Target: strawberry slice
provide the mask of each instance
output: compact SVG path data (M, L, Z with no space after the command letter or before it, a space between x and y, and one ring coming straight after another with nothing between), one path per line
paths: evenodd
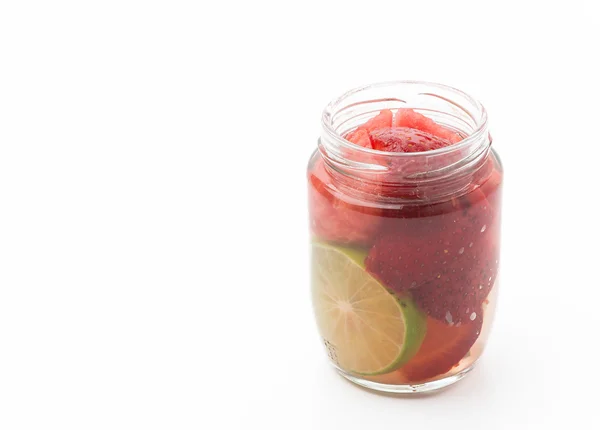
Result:
M450 223L442 223L442 230L448 233L439 233L438 245L444 245L443 251L436 250L445 255L441 265L435 265L435 259L429 273L433 278L425 282L413 291L414 301L430 316L448 324L464 323L469 321L474 310L479 308L485 300L494 284L498 273L499 255L499 206L501 173L494 168L486 181L473 191L458 199L463 210L458 214L450 218ZM430 225L437 225L433 220Z
M417 129L447 140L453 143L456 143L462 140L461 136L438 124L431 119L409 108L401 108L397 110L393 123L394 127L405 127Z
M483 234L491 220L493 214L485 199L472 203L464 196L440 204L423 206L411 214L412 218L389 219L383 233L378 237L370 251L366 263L366 269L389 287L399 292L418 287L439 278L448 269L459 267L461 262L470 257L470 251L476 243L484 242L490 234Z
M468 322L474 309L479 308L490 293L498 273L500 232L500 212L499 214L501 172L495 168L484 183L478 188L460 199L463 205L468 206L457 221L461 231L456 230L458 243L467 244L459 249L460 257L451 261L447 266L442 268L435 278L413 291L414 299L428 315L449 324L464 322Z
M333 179L326 169L322 159L318 159L314 166L309 172L309 207L312 233L321 239L338 243L365 246L372 244L381 220L380 211L375 208L370 208L363 205L350 203L350 198L345 195L351 191L344 191L344 195L336 189Z
M370 132L372 147L378 150L390 152L422 152L437 149L454 144L452 141L438 137L430 133L412 128L402 127L394 127L390 128L376 129Z
M442 273L445 267L449 245L447 238L448 234L446 226L449 222L445 219L449 214L439 216L393 219L387 221L384 228L370 250L365 263L366 269L388 287L399 293L423 285ZM437 233L444 233L444 238L438 238ZM435 228L436 224L443 227ZM410 215L420 215L419 212Z
M495 214L482 190L478 188L471 193L441 204L424 206L410 218L388 220L382 234L377 239L371 249L365 262L367 270L394 291L400 292L411 289L418 305L430 316L447 324L452 324L469 322L473 310L481 306L493 285L497 274L498 260L498 231L495 227Z
M483 322L483 311L479 308L472 312L475 316L473 320L466 324L450 326L431 318L427 318L427 334L417 354L404 366L399 371L407 382L416 382L425 380L448 372L464 358L479 336Z

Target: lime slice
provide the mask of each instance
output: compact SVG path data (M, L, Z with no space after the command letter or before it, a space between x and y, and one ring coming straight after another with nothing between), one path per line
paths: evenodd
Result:
M416 353L424 337L426 329L426 318L417 308L409 296L398 296L388 290L365 270L363 264L366 254L359 250L333 246L321 243L314 243L312 249L312 278L313 300L317 323L330 357L339 368L356 374L371 375L383 374L399 368Z

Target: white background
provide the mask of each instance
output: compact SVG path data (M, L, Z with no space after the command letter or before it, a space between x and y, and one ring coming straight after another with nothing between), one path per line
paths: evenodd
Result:
M291 429L438 428L540 429L552 424L597 428L598 344L600 325L600 237L597 205L600 167L598 23L593 1L301 1L68 1L21 1L0 2L0 429ZM322 107L332 98L355 86L390 79L432 80L458 87L482 100L488 110L495 145L505 165L502 288L494 331L480 366L462 382L439 394L416 399L377 395L349 384L329 368L313 323L309 294L305 165L316 144Z

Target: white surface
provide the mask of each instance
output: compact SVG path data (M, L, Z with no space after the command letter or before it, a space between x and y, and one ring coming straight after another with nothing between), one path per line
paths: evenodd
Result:
M301 429L427 428L438 429L538 429L553 424L597 428L598 340L600 301L598 199L599 150L597 41L600 37L592 2L487 2L483 1L391 2L253 2L15 1L0 5L0 429L218 429L222 428ZM361 84L390 79L434 80L456 86L480 98L488 109L493 135L506 169L501 297L494 332L481 364L467 379L439 395L418 399L383 397L352 386L329 369L314 326L309 299L305 165L317 141L321 109L332 97Z

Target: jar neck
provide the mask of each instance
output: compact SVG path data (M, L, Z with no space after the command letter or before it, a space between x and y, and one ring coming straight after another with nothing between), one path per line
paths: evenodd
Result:
M357 189L357 183L372 183L386 189L385 195L387 200L402 200L405 204L408 200L423 201L442 200L450 196L467 192L471 183L477 182L490 153L491 139L489 135L486 111L480 103L461 91L442 85L424 82L398 81L367 86L350 91L330 103L322 114L322 130L318 145L327 169L340 188ZM463 136L463 140L456 144L431 151L414 153L391 153L361 147L350 142L342 137L384 109L394 110L400 108L410 108L432 119L437 123Z

